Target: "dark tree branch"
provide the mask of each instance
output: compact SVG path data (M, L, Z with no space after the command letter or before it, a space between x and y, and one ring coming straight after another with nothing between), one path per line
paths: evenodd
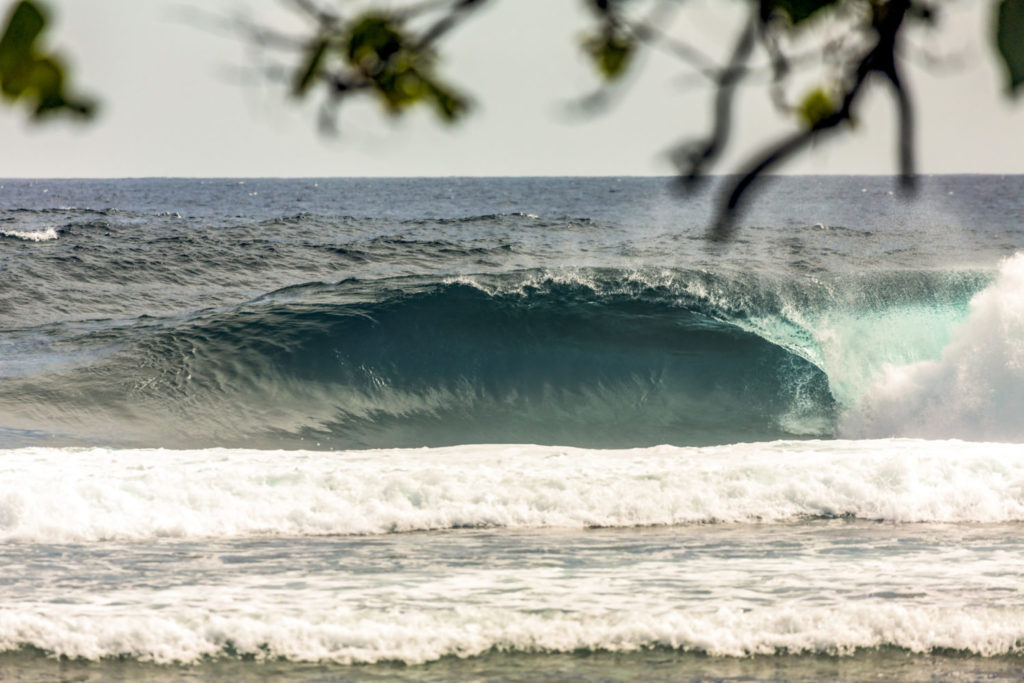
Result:
M914 105L897 66L896 45L905 18L931 22L932 9L920 0L747 0L747 15L725 65L719 65L691 44L670 34L666 26L684 0L651 0L647 4L622 0L586 0L598 19L597 33L583 44L606 81L602 89L582 102L589 109L607 103L613 87L636 60L641 47L666 51L694 70L693 77L709 78L714 84L713 121L707 134L677 146L671 156L685 185L691 185L706 174L721 157L732 136L737 86L755 76L769 79L770 99L781 112L798 115L807 123L805 128L782 138L752 158L741 174L725 185L710 236L720 240L730 237L733 221L757 179L814 142L851 121L865 83L873 74L885 78L890 86L898 117L898 162L903 187L914 187ZM327 85L320 126L325 130L342 102L355 93L372 93L390 114L399 114L408 107L426 102L445 121L455 121L468 108L468 100L435 75L436 46L487 0L405 0L405 7L360 11L353 18L326 11L326 0L280 0L316 23L314 36L301 41L271 28L236 22L252 41L262 46L301 51L304 59L292 79L295 96L305 96L314 81ZM813 91L797 108L786 102L784 85L790 81L794 65L812 63L824 64L832 73L846 74L834 88L840 97L836 101L824 88ZM784 38L796 34L822 17L838 18L849 24L842 36L791 56L783 48ZM768 63L750 64L758 44L764 49Z
M684 144L675 151L672 156L684 180L691 183L703 175L707 165L713 163L727 143L731 130L733 97L736 87L748 72L745 67L754 47L758 21L755 13L748 22L737 41L728 65L721 73L718 79L714 110L714 123L710 136L704 140Z
M448 12L426 30L416 46L417 50L425 50L467 18L471 12L478 9L485 4L488 0L458 0L451 5Z
M644 21L634 22L623 22L633 37L640 41L654 46L663 48L665 52L677 58L691 66L696 72L711 80L718 81L723 70L717 66L714 60L693 46L670 35L660 28L655 21L649 19Z
M900 121L900 164L903 186L909 188L913 186L913 134L914 122L909 94L900 81L896 65L896 44L901 24L910 6L910 0L890 0L890 2L873 6L872 26L877 36L876 42L856 65L838 111L822 118L806 129L789 136L772 146L752 163L728 189L710 233L713 240L725 240L731 236L735 216L746 194L755 180L771 168L786 160L823 134L831 131L851 119L853 108L869 75L877 73L885 77L894 88Z
M312 0L287 0L290 4L314 20L321 28L336 26L342 17L322 7Z
M903 188L909 190L914 189L915 179L914 162L915 158L914 141L914 132L915 128L913 106L910 96L897 71L894 64L892 70L885 73L893 88L898 110L899 128L898 136L900 181Z

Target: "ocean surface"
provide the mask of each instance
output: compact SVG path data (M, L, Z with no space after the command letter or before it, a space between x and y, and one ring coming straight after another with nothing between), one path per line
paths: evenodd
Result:
M705 238L715 201L710 189L686 195L659 178L108 180L0 180L0 680L750 680L1020 680L1024 663L1024 176L923 177L916 197L903 197L885 177L787 177L768 180L726 244Z

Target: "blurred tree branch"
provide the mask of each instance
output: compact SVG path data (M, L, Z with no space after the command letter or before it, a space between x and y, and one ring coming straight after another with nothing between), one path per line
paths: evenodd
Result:
M734 220L758 178L808 147L813 142L851 127L866 84L875 77L887 83L896 108L898 121L897 154L901 187L914 189L916 108L901 69L901 39L909 23L934 24L938 10L929 0L746 0L747 10L725 65L718 65L689 41L666 30L669 14L685 10L685 0L585 0L597 23L581 45L608 89L633 68L641 49L658 49L668 53L713 85L712 129L675 147L671 154L684 190L712 171L730 143L736 89L752 74L762 70L750 62L759 51L767 58L773 104L796 120L798 129L767 146L724 183L717 217L709 235L716 240L731 236ZM345 16L307 0L290 0L296 8L314 22L313 36L305 41L291 92L297 97L306 97L320 84L327 95L320 121L333 122L341 100L359 93L370 93L381 101L386 112L396 115L417 104L431 106L446 123L458 120L469 110L468 98L436 76L436 49L445 36L489 0L430 0L389 10L371 9ZM992 38L1007 73L1008 94L1018 96L1024 83L1024 0L994 0L996 30ZM784 87L791 77L793 64L811 59L830 64L837 77L812 91L794 106L785 102ZM790 55L783 46L794 37L812 33L824 20L844 25L843 37L826 41L818 52ZM598 108L610 100L601 90L582 101L585 107Z

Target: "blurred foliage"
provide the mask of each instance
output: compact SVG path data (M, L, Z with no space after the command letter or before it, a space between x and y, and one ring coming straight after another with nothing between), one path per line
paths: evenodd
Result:
M635 42L627 35L622 32L613 29L603 31L585 38L583 45L585 50L593 60L600 74L609 81L619 78L626 72L626 68L635 48Z
M771 2L761 2L762 19L769 19L773 16L783 16L787 18L791 26L796 26L809 19L822 10L834 8L838 4L838 0L775 0Z
M448 122L454 121L468 109L468 100L438 79L435 74L436 54L403 29L401 18L376 11L354 17L347 25L335 31L321 33L307 45L304 57L295 73L293 95L304 97L318 81L325 81L337 94L361 89L375 92L389 114L397 114L409 107L421 103L430 105L441 119Z
M430 49L419 47L390 16L379 14L369 14L357 18L352 23L345 44L345 57L350 66L363 75L381 98L389 112L396 113L402 109L421 102L433 105L437 114L445 121L453 121L467 109L467 102L463 97L441 83L433 73L436 57Z
M996 43L998 51L1004 62L1008 77L1008 90L1015 95L1020 94L1020 87L1024 82L1024 0L1001 0L998 10L996 32Z
M291 75L292 95L302 99L320 91L327 95L321 120L332 121L335 107L345 98L357 93L373 94L389 115L398 115L417 105L429 106L442 121L450 123L458 119L469 110L469 99L437 76L438 56L432 44L455 24L461 15L484 0L461 0L450 5L447 12L424 26L413 26L424 12L371 10L344 18L304 3L298 5L315 19L316 28L314 37L302 41L301 56Z
M808 93L796 109L797 115L808 127L812 128L828 117L833 115L838 111L838 107L833 97L820 86Z
M47 25L47 17L39 5L29 0L23 0L12 6L0 39L0 88L5 99L11 102L22 101L29 105L33 119L37 120L54 113L68 113L86 118L92 114L94 105L89 101L69 94L66 89L65 67L56 55L44 52L39 45L39 39Z

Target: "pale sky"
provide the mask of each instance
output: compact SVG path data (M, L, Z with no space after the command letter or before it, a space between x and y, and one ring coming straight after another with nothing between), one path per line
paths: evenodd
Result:
M290 101L283 85L260 81L244 85L237 74L271 55L253 50L227 29L203 28L185 17L188 7L226 16L244 15L283 27L298 20L275 0L48 0L56 13L47 44L70 58L77 89L101 99L100 116L87 124L28 125L24 111L0 108L0 177L282 176L665 175L673 172L664 152L675 143L707 130L713 91L673 58L653 56L645 60L614 109L584 120L567 114L572 95L585 95L599 81L577 47L589 21L582 0L492 0L494 5L468 21L445 43L442 75L472 96L477 106L463 123L447 128L426 111L390 121L370 102L343 105L339 138L324 137L317 131L315 107ZM992 2L951 2L938 35L911 35L907 72L919 112L919 171L926 173L1024 173L1024 98L1014 105L1002 95L1002 77L989 40ZM880 87L860 109L858 130L819 146L778 171L793 173L893 173L893 107ZM730 152L715 171L734 172L741 160L795 124L771 108L764 85L750 85L738 99L737 132ZM738 3L690 0L673 29L723 61L736 27ZM820 71L802 71L792 96L815 83Z

